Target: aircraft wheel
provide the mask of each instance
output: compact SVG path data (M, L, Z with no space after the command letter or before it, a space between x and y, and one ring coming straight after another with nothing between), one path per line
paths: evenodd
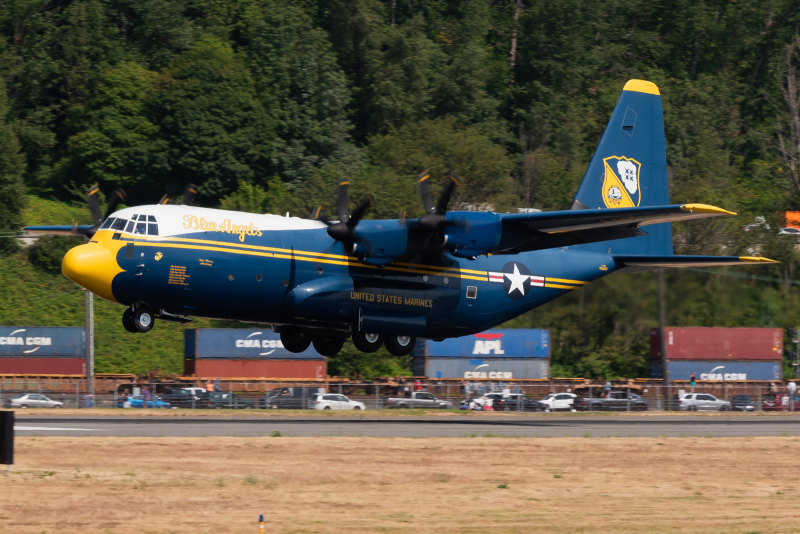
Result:
M344 342L344 338L319 338L313 340L313 344L316 351L324 356L330 357L334 356L342 349Z
M280 333L281 342L286 350L293 353L300 353L306 351L312 342L305 335L299 332L293 327L282 327Z
M122 319L122 323L125 330L131 333L139 333L139 331L134 324L133 319L133 314L132 310L128 307L123 314Z
M412 352L416 341L415 336L404 336L390 336L386 337L384 342L387 349L393 356L405 356Z
M140 332L144 333L148 332L152 329L154 322L154 317L152 312L149 308L143 307L139 307L133 314L132 318L135 328Z
M383 336L379 334L359 332L355 332L352 336L353 343L360 352L367 353L375 353L383 344Z

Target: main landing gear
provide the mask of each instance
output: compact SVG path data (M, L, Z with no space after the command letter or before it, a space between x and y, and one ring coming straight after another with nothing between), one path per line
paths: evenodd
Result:
M339 353L342 348L346 338L334 335L320 336L314 335L315 332L287 325L280 328L281 343L286 350L293 353L300 353L306 351L312 343L314 348L321 355L331 357ZM377 351L383 346L394 356L405 356L411 353L417 340L414 336L400 335L385 336L380 334L357 332L351 335L353 343L358 350L364 353L373 353Z
M148 332L152 329L154 322L154 316L152 311L145 306L139 306L134 310L131 308L126 309L122 317L122 323L126 331L133 333L144 333Z

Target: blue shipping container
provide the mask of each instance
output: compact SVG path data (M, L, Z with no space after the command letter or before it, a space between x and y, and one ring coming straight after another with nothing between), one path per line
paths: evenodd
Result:
M312 344L306 351L299 353L291 353L283 347L279 335L271 330L233 329L190 329L185 331L185 359L221 359L244 360L325 360L324 356L315 351Z
M782 376L782 360L764 361L718 361L671 360L667 362L670 380L689 380L693 371L697 380L728 381L761 380L780 380ZM651 364L651 378L663 378L662 367L662 362L654 360Z
M428 358L426 362L426 369L425 376L431 379L447 378L454 379L480 379L499 380L522 379L549 379L549 361L542 359L485 359Z
M84 358L86 354L86 345L84 328L78 327L46 327L0 326L0 357L29 357L33 358L46 357L71 358Z
M439 342L426 340L424 345L418 343L415 349L414 356L421 356L425 355L431 358L463 358L498 359L504 360L513 359L550 359L550 351L549 330L543 329L495 329L472 335L449 339ZM420 347L425 351L421 354Z

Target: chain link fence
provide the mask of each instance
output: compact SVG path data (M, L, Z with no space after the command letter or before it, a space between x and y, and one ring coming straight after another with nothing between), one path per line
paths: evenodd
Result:
M632 381L624 384L598 383L565 383L558 381L527 383L491 381L394 380L334 383L262 381L198 381L193 383L154 381L122 381L97 392L87 391L84 379L10 378L0 378L0 406L7 408L34 408L191 409L271 410L286 409L302 410L451 409L531 412L536 411L709 411L786 412L800 411L800 396L785 383L763 384L725 382L706 384L641 385Z

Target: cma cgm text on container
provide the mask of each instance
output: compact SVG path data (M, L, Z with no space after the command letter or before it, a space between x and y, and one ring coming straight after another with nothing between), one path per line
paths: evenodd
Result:
M315 351L312 346L302 353L291 353L283 347L278 334L269 329L187 329L185 333L184 373L190 376L208 377L297 378L324 379L327 375L327 365L326 358Z
M413 353L413 373L418 376L427 376L431 378L453 378L503 380L512 379L545 379L549 377L550 357L550 334L548 330L534 329L496 329L473 335L441 341L422 340L418 342Z
M0 374L85 374L86 341L84 327L41 327L19 326L1 326L0 331Z

